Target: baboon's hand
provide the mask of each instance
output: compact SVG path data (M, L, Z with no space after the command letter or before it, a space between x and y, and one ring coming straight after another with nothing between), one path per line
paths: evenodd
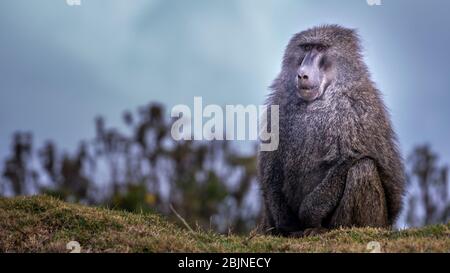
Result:
M314 208L310 202L309 203L307 198L305 200L300 207L298 215L299 220L302 228L317 228L321 227L321 225L322 221L326 214L325 213L321 213L321 209L318 207Z
M317 228L310 228L303 231L302 237L307 237L319 235L324 233L328 232L328 229L321 227Z
M287 237L292 238L301 238L305 237L316 236L325 233L329 231L328 229L321 227L317 227L319 228L310 228L306 229L303 231L298 231L290 232L287 236Z
M287 224L289 225L281 225L276 228L277 233L280 235L288 237L293 233L298 232L299 230L298 226L291 225Z

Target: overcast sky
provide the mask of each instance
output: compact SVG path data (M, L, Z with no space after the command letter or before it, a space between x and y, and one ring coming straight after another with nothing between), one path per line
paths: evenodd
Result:
M0 0L0 160L8 153L12 133L17 130L28 130L34 133L36 146L40 146L45 139L52 139L70 152L80 140L94 136L94 116L103 115L111 125L120 125L122 112L127 109L133 110L152 101L159 101L170 107L176 104L193 104L193 96L202 96L205 103L224 104L261 104L268 92L267 88L278 72L284 48L294 33L318 24L335 23L358 29L363 41L365 56L374 80L384 95L398 134L403 154L409 153L414 145L429 141L446 162L450 162L450 109L450 77L448 68L450 63L450 0L382 0L382 6L369 6L365 0L328 1L198 0L189 1L149 0L81 0L81 6L68 6L64 0Z

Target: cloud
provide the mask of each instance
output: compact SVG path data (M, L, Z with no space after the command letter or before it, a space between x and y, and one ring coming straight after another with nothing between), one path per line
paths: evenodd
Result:
M132 109L151 100L158 100L168 105L192 103L195 95L203 96L205 103L224 104L257 104L262 102L267 94L267 87L278 72L284 48L291 35L298 31L316 24L335 23L358 28L363 39L367 60L375 81L385 96L405 154L415 144L428 140L450 161L450 146L446 138L450 134L449 111L446 104L450 101L448 70L449 54L444 54L450 46L447 11L450 5L441 1L385 1L382 6L368 6L365 1L355 0L344 3L336 1L270 1L262 0L228 1L136 0L129 2L120 0L102 1L82 1L81 7L69 7L63 1L43 0L39 1L3 0L0 4L0 39L2 43L0 70L0 145L5 148L14 129L32 129L40 138L49 137L59 140L63 146L72 147L76 141L92 133L94 115L103 114L114 124L120 124L120 113L127 108Z

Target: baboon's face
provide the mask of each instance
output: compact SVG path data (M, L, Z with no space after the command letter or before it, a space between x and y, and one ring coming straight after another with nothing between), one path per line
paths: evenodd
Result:
M297 95L304 100L310 102L322 97L322 96L330 84L334 79L334 64L333 59L328 52L328 47L321 44L301 44L300 46L304 54L302 53L303 59L299 61L300 64L297 70L296 77Z

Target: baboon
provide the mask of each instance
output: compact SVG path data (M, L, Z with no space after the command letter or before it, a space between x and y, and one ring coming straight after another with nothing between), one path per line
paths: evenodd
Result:
M273 234L287 236L304 236L316 234L333 228L354 226L389 227L393 224L401 208L405 180L403 163L397 147L397 141L379 91L371 80L368 69L363 60L358 36L355 30L335 25L326 25L312 28L294 35L287 47L283 59L281 72L270 87L271 91L266 105L279 105L279 145L277 150L270 152L260 151L258 158L258 174L261 185L264 203L263 228Z

